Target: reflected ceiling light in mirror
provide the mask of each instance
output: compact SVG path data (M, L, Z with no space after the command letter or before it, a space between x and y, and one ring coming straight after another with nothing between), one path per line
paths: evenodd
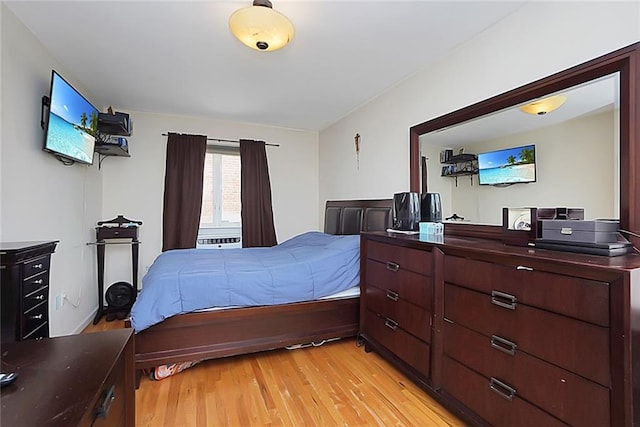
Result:
M555 95L550 97L549 97L535 101L519 107L520 110L526 113L534 115L544 115L555 110L564 104L566 100L566 96L560 95Z
M289 19L277 11L273 10L271 1L267 0L254 0L252 6L246 7L238 10L231 15L229 19L229 26L234 36L244 44L252 49L264 51L272 51L282 48L292 40L294 35L294 29L293 25Z

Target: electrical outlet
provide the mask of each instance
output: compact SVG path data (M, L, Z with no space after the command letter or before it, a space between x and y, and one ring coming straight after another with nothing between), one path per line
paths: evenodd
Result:
M55 296L55 310L58 310L63 307L66 295L65 293L61 293Z

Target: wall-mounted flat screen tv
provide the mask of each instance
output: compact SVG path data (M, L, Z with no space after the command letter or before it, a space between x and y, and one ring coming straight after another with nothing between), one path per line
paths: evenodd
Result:
M488 152L478 154L479 180L479 185L504 185L520 183L536 182L535 145L522 146Z
M44 150L53 154L64 163L70 164L77 162L91 165L93 161L95 139L98 123L98 110L53 69L52 74L49 98L49 113L45 133Z

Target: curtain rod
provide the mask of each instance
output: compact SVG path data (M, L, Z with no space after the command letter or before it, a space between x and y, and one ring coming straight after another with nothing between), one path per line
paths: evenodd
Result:
M207 141L229 142L234 143L238 143L240 142L239 140L235 140L216 138L211 138L207 137ZM278 144L268 143L264 142L266 146L273 146L277 147L281 146ZM168 136L168 134L166 133L162 133L162 136ZM247 140L250 141L254 141L252 140Z

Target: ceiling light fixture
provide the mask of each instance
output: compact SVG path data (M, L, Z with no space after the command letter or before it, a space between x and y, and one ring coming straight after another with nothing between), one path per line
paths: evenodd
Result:
M547 98L541 99L519 107L521 111L531 114L536 115L544 115L555 110L564 104L567 98L562 95L556 95Z
M271 1L267 0L254 0L252 6L246 7L238 10L231 15L229 19L229 27L232 32L242 43L251 48L263 51L271 51L279 49L283 47L293 39L294 33L294 29L293 25L288 18L273 9Z

